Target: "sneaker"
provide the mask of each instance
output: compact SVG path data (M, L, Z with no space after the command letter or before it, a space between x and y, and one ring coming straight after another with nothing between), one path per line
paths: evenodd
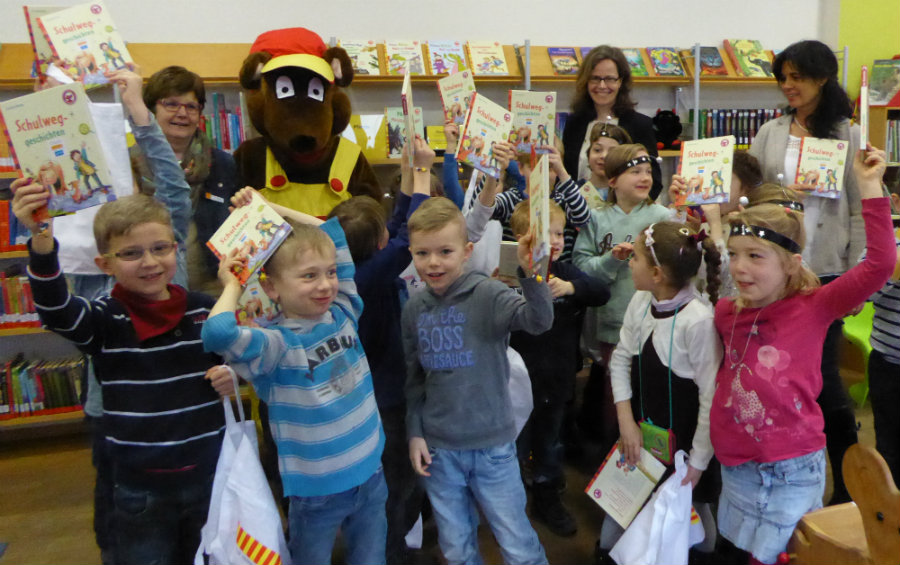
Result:
M532 490L532 512L536 518L545 523L552 532L560 536L567 537L575 535L577 528L575 520L564 506L557 491L557 486L551 483L535 483Z
M595 543L594 552L594 562L593 560L594 565L612 565L616 563L610 556L610 551L602 548L599 540Z

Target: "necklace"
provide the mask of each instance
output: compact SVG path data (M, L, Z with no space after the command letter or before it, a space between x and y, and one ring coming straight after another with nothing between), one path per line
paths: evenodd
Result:
M797 119L795 115L792 122L797 125L802 131L808 134L810 133L808 129L801 124Z
M728 347L728 355L730 363L730 369L733 369L742 363L748 349L750 341L754 335L758 335L759 331L757 324L758 319L764 307L759 309L754 319L742 353L740 358L735 362L736 351L732 349L732 345L733 341L736 322L738 316L736 312L733 322Z

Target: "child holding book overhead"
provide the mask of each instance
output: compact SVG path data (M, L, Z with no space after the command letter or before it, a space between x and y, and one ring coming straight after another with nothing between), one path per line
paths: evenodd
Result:
M698 295L693 282L703 261L707 264L706 290L713 304L717 299L720 255L714 242L703 233L697 233L685 225L674 222L658 222L644 229L637 238L629 264L636 292L627 306L618 344L612 355L610 371L620 433L619 446L629 464L639 463L645 433L664 433L674 435L674 447L663 459L671 461L676 450L689 452L688 471L683 484L692 483L694 506L702 520L706 534L703 550L709 554L715 546L716 528L709 505L718 497L718 468L708 468L713 456L709 433L709 411L715 387L715 376L722 357L722 349L713 320L713 311ZM602 527L598 553L605 556L623 531L614 520L607 516Z
M410 246L415 267L429 288L412 296L403 311L402 332L408 370L406 388L409 455L415 471L422 476L436 518L440 546L449 564L482 563L478 549L476 501L498 540L505 563L547 563L544 550L525 513L526 496L519 472L515 443L516 434L508 389L509 369L506 350L510 330L522 330L538 333L551 329L553 315L549 285L531 276L529 264L531 235L520 239L518 253L523 296L481 272L464 270L473 246L467 241L465 220L456 205L444 198L432 198L422 204L409 220Z
M586 152L587 162L591 175L586 179L582 179L577 182L586 201L591 209L601 208L607 199L609 184L609 180L606 176L605 169L605 157L610 149L619 145L633 143L627 132L616 125L604 122L598 122L592 128L589 135L589 142Z
M344 234L337 217L325 221L295 211L285 216L294 229L266 263L262 289L281 308L281 314L269 328L238 327L234 313L243 289L232 271L241 262L234 252L221 261L219 276L224 289L201 332L205 349L221 353L251 383L269 407L269 421L277 449L284 493L289 497L289 547L294 564L330 564L335 538L339 529L344 533L347 563L356 565L385 563L387 489L381 462L384 439L367 360L356 331L363 305L354 282L354 268ZM250 203L252 189L244 188L232 200L237 206Z
M715 324L726 350L716 378L717 386L710 414L711 439L722 468L722 492L719 502L718 520L721 535L739 549L735 563L750 554L751 563L773 563L783 550L802 515L821 506L825 483L825 442L823 413L816 400L822 388L821 353L829 325L883 286L891 275L896 259L888 199L882 197L881 179L885 166L885 153L870 147L854 155L853 171L860 191L868 252L864 260L831 283L821 287L816 276L801 262L804 243L803 214L777 204L761 204L729 218L730 232L728 243L731 273L740 295L735 299L723 299L716 305Z
M580 231L574 247L573 262L579 269L609 285L611 297L605 306L587 310L582 342L593 361L590 377L585 389L579 424L588 436L601 443L601 448L604 454L618 438L617 421L607 367L613 350L618 341L625 310L634 292L634 287L628 267L628 243L633 242L648 224L669 219L671 211L648 198L652 185L652 160L643 146L638 144L626 144L610 149L605 159L605 170L610 186L607 206L591 212L590 220Z

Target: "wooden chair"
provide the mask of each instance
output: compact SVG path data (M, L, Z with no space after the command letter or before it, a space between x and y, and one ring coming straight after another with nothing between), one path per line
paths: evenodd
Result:
M847 488L854 502L824 508L807 514L799 523L789 544L789 563L816 565L835 563L846 565L895 565L900 563L900 492L894 484L888 467L881 455L873 448L856 444L848 449L843 459L843 473Z

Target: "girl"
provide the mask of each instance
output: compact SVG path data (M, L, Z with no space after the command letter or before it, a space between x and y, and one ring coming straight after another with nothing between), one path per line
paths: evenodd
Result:
M627 265L629 246L623 244L633 241L646 226L652 223L669 219L669 209L651 202L649 195L652 185L652 159L641 144L629 144L612 148L605 158L605 171L609 181L608 205L598 210L592 210L590 220L579 232L573 252L573 263L587 274L598 278L610 287L611 297L605 306L591 309L585 314L584 348L594 361L590 377L585 389L579 424L589 437L601 443L602 452L606 453L618 437L615 412L606 364L617 342L625 310L634 292L634 288Z
M688 472L683 484L693 483L695 507L702 519L706 534L702 550L710 553L715 545L716 529L709 505L718 494L717 470L704 474L713 456L709 433L709 411L715 387L715 375L722 358L722 348L715 330L712 308L699 299L692 282L704 258L707 265L707 291L713 304L717 299L720 254L712 240L682 224L674 222L654 223L644 230L633 247L634 252L629 263L636 292L628 305L617 346L612 356L610 371L620 433L619 445L629 464L640 462L640 451L643 444L640 420L674 431L676 448L690 453ZM623 531L614 520L606 516L602 527L598 553L601 557L613 546Z
M779 204L760 204L729 218L730 232L728 243L730 270L740 296L720 301L716 306L715 323L726 352L716 378L717 386L710 415L711 439L722 468L722 492L719 502L719 528L723 537L752 556L751 562L775 563L778 553L784 550L797 522L804 514L821 506L825 483L825 438L822 408L815 402L822 389L821 355L829 325L880 288L891 275L895 259L889 203L882 195L880 182L885 166L884 152L870 148L854 158L853 169L862 200L868 257L827 286L820 286L815 274L802 264L801 254L804 246L803 214Z
M625 130L613 124L598 123L591 129L588 148L585 153L590 171L590 177L577 181L582 195L590 208L595 209L602 207L607 199L609 182L605 172L605 157L610 149L619 145L632 143L631 138Z

